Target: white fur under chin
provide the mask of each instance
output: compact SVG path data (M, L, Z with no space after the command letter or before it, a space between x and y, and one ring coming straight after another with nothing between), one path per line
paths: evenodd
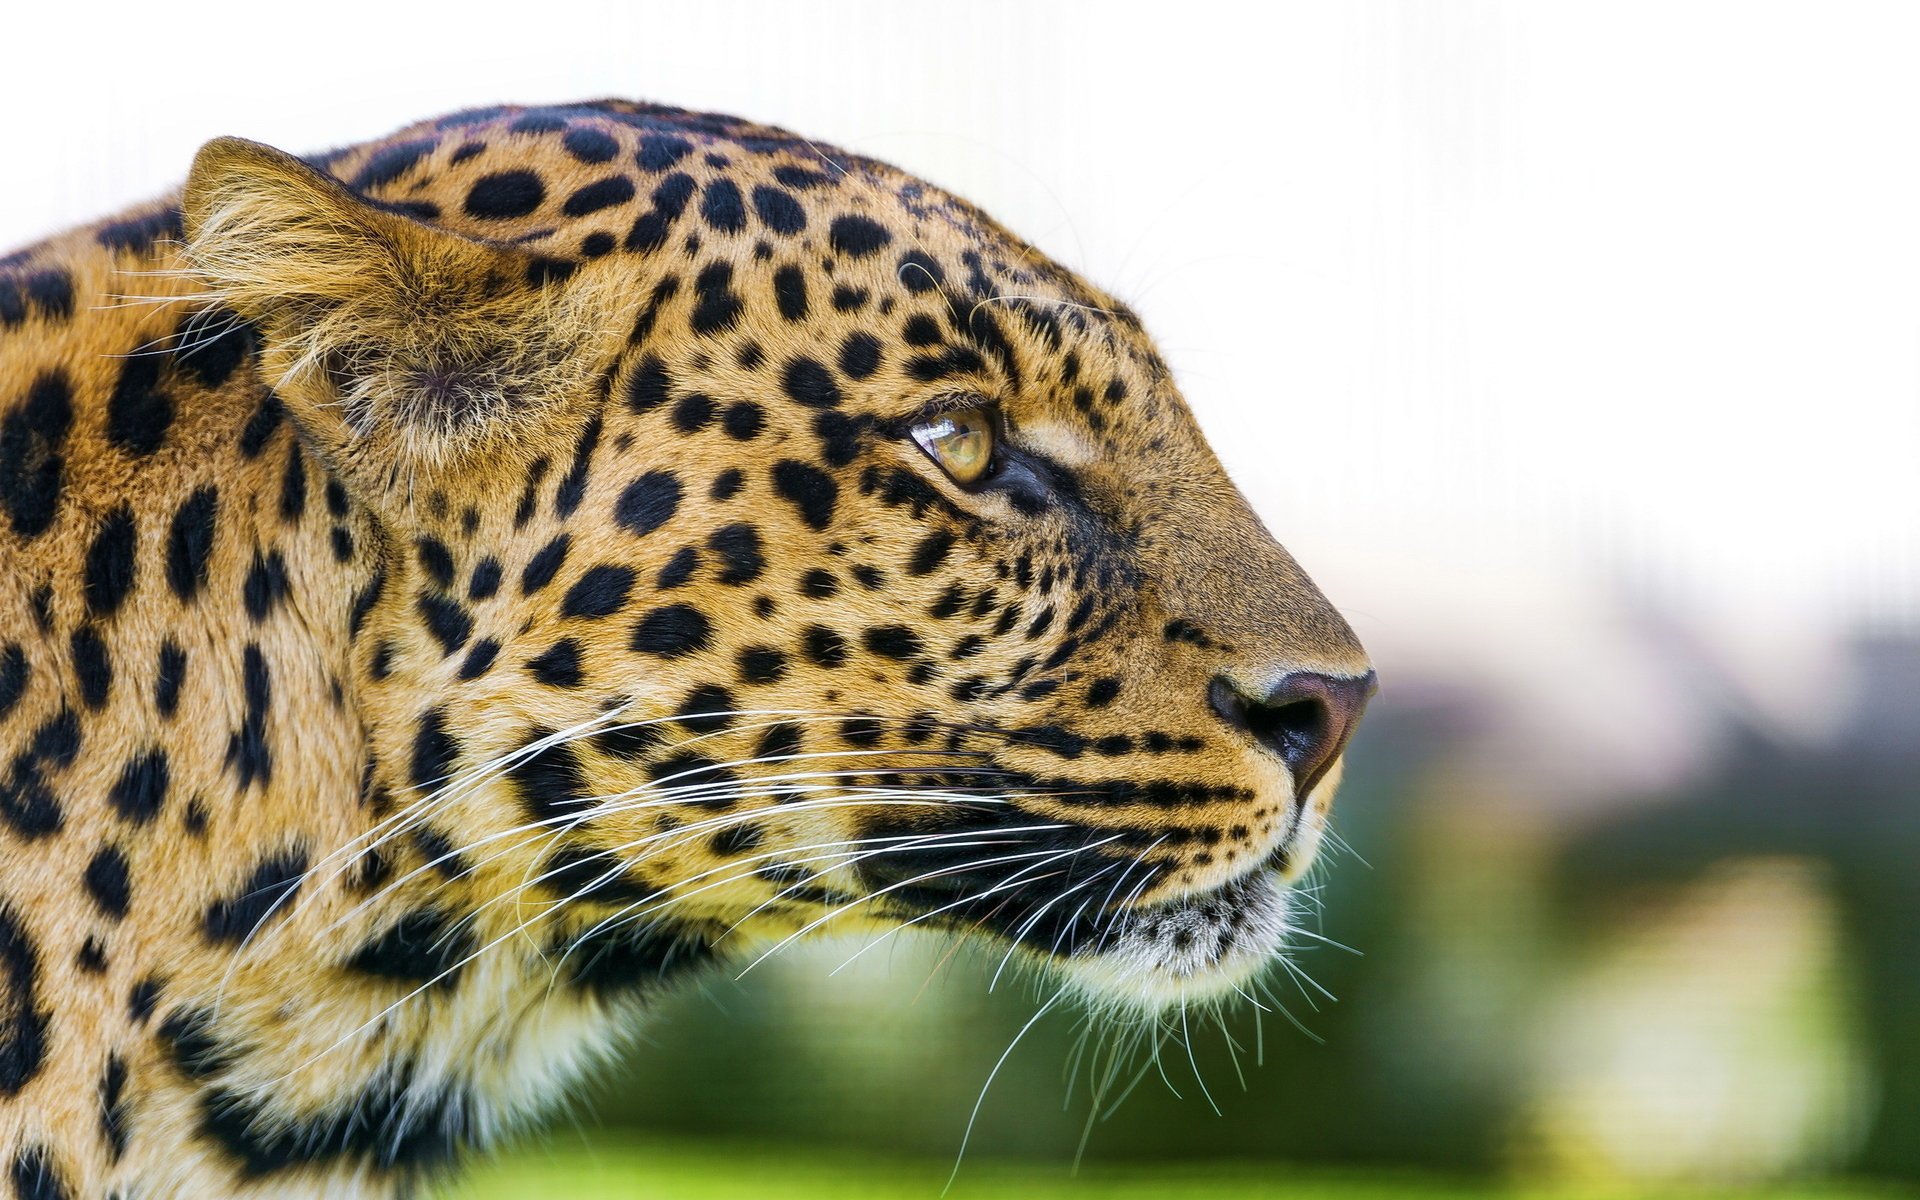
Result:
M1101 951L1054 962L1069 985L1090 1008L1128 1010L1145 1015L1217 1001L1238 992L1283 950L1291 927L1290 889L1275 872L1262 871L1214 891L1128 914L1106 939Z

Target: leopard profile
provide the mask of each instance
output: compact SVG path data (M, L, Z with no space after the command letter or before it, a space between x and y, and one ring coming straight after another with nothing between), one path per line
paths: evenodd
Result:
M1285 947L1291 883L1313 859L1373 672L1352 631L1260 522L1222 470L1135 316L958 198L883 164L732 117L607 101L464 111L308 160L228 138L203 148L178 194L0 258L0 1170L28 1197L397 1196L540 1111L675 980L819 932L935 928L1004 944L1095 1001L1156 1009L1226 994Z

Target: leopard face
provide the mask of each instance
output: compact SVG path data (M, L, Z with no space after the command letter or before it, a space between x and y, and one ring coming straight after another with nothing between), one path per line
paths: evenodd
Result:
M261 373L384 548L354 603L354 690L370 730L376 842L429 822L494 893L574 913L575 928L645 927L753 953L806 933L926 926L981 933L1056 967L1090 995L1153 1007L1230 990L1280 950L1288 933L1288 883L1312 860L1372 673L1351 632L1228 480L1136 317L967 205L903 173L760 126L639 106L468 114L309 166L249 143L217 142L201 153L185 194L188 259L229 310L258 330Z

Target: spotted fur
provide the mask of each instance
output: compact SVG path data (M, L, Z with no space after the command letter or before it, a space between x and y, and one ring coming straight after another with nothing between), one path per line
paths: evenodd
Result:
M612 101L462 112L307 161L229 139L203 149L181 194L0 258L0 1151L19 1196L395 1196L547 1104L662 987L723 957L744 962L806 932L926 925L1004 941L1093 996L1151 1007L1228 990L1278 950L1286 932L1286 884L1314 855L1345 738L1372 683L1360 646L1224 476L1134 316L958 199L884 165L734 118ZM915 421L962 404L999 414L995 473L960 487L908 435Z

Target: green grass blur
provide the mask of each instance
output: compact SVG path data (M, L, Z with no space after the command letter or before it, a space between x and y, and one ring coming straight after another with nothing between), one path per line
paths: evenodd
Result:
M952 1164L696 1143L656 1143L528 1153L485 1167L439 1200L829 1200L941 1200ZM1897 1193L1864 1185L1813 1184L1735 1189L1622 1190L1618 1188L1510 1185L1437 1179L1406 1172L1301 1172L1281 1165L1225 1162L1204 1167L1095 1167L1072 1175L1065 1167L966 1162L944 1200L1462 1200L1485 1197L1518 1200L1887 1200Z

